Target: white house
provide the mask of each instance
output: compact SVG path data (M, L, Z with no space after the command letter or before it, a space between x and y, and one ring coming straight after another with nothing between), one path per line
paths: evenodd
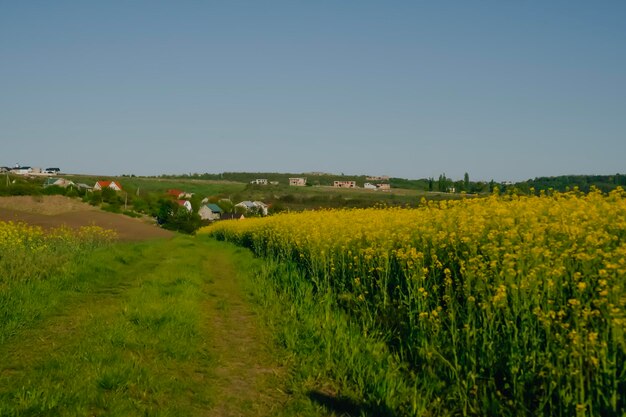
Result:
M193 210L191 202L187 200L177 200L177 202L180 206L186 208L190 213Z
M256 212L261 214L264 216L268 216L268 210L269 206L261 201L243 201L235 205L235 207L239 207L243 209L247 212Z
M33 172L33 170L31 167L27 166L21 167L23 166L17 166L11 169L11 173L19 175L27 175Z
M377 189L377 186L374 184L367 182L364 185L364 189L368 189L375 190Z
M257 179L250 181L251 184L262 185L266 185L268 184L268 180L266 179Z

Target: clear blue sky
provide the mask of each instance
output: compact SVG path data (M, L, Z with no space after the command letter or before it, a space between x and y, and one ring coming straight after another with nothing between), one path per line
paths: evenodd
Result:
M249 1L7 1L0 1L0 165L56 166L75 173L155 175L173 173L240 171L327 172L421 178L443 174L460 180L467 171L473 180L522 180L538 176L626 173L626 1Z

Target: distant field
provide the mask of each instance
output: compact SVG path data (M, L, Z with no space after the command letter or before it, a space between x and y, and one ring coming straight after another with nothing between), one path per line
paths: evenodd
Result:
M205 196L220 194L225 194L239 192L245 189L246 184L231 181L188 179L168 179L144 177L115 177L93 176L67 175L63 177L73 180L75 182L82 182L93 186L97 180L114 180L119 182L126 191L132 194L140 193L164 193L170 189L180 189L187 192L199 194Z
M0 197L0 221L17 221L39 226L48 229L64 225L72 228L93 225L116 231L120 239L132 241L173 236L173 232L165 230L139 219L102 211L78 200L60 196L15 196L11 197Z

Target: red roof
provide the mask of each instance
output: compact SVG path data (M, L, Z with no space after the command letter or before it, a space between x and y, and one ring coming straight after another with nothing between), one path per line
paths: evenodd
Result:
M100 187L101 188L111 188L111 184L113 184L120 190L122 190L121 184L115 181L97 181L96 185Z
M171 195L172 196L177 197L181 194L183 194L183 191L176 189L169 189L171 190L167 190L167 194Z

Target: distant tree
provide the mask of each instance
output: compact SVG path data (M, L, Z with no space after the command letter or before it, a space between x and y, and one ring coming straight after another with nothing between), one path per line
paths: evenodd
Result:
M446 177L445 173L444 173L440 175L438 181L438 191L442 192L446 192L448 188L448 180Z
M463 183L463 188L465 191L469 191L470 189L470 183L469 174L466 172L465 171Z
M68 187L65 192L65 196L70 197L78 197L79 195L79 194L75 187L71 186L72 187Z
M106 187L101 190L102 201L107 203L114 204L118 201L118 197L116 191L108 187Z
M234 205L230 199L221 199L215 203L226 213L232 213L234 208Z
M428 180L428 191L433 191L434 181L435 180L431 177L429 177Z
M101 204L103 200L101 191L93 191L89 197L89 204L96 206L97 205Z

